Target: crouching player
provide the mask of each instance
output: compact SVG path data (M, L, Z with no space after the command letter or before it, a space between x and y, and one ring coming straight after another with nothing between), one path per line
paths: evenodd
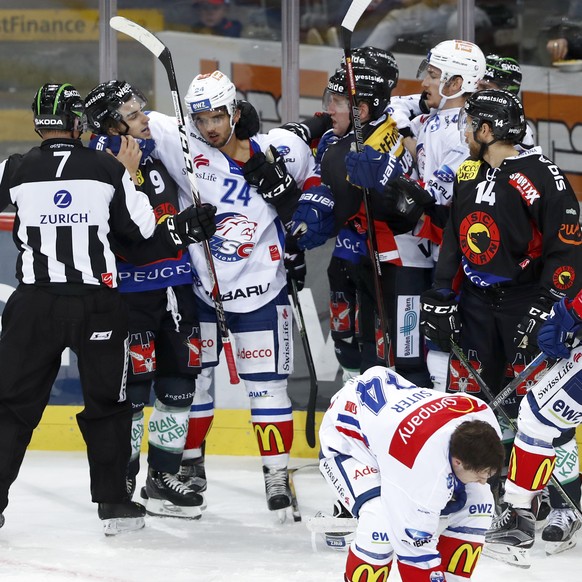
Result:
M321 425L320 436L322 451L320 469L340 501L358 520L355 536L350 545L345 572L345 581L372 580L386 582L395 557L403 582L461 581L470 579L480 556L486 533L492 523L493 497L487 480L501 470L504 455L499 426L494 414L486 403L468 394L448 395L416 386L390 370L382 367L373 367L348 382L334 397Z

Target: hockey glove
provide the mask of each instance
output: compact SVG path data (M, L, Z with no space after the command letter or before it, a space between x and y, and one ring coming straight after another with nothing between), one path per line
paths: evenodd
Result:
M534 302L529 308L528 312L522 319L516 330L516 335L514 338L514 342L517 348L527 355L534 356L538 354L539 350L537 341L540 330L542 326L547 320L554 303L549 297L541 297L538 301Z
M380 152L367 145L366 145L361 153L355 152L347 152L345 160L347 173L350 182L357 186L383 191L388 182L394 180L403 173L403 171L398 158L389 153Z
M287 196L297 192L297 186L295 180L288 172L283 158L274 146L270 145L266 153L260 152L255 153L245 164L242 169L245 180L251 185L256 187L258 191L266 201L276 206Z
M384 192L372 191L372 205L376 219L385 221L395 234L400 234L412 231L426 209L433 206L435 202L432 196L415 181L400 175L399 178L389 183Z
M334 207L334 201L330 191L325 185L312 187L300 196L297 208L293 215L289 228L291 235L297 238L297 245L300 250L311 249L322 245L333 235L335 219L333 211Z
M208 204L204 204L199 207L192 205L176 215L169 217L162 223L169 237L171 244L177 249L182 249L193 243L198 243L210 239L216 230L215 218L216 210L215 206Z
M420 316L420 328L425 337L432 341L441 349L446 352L450 352L450 342L452 338L457 343L460 331L460 318L458 310L458 304L455 297L455 293L449 289L429 289L422 294L420 298L421 315Z
M552 310L546 322L541 327L538 336L538 345L541 351L551 358L569 358L570 354L570 342L573 336L574 338L582 328L582 318L576 311L571 302L564 298L553 306Z
M330 114L323 112L317 112L312 117L300 122L289 122L281 126L284 129L293 133L302 139L307 145L311 146L311 141L321 138L324 133L329 129L330 129L332 124Z
M235 126L235 137L242 140L248 139L258 133L260 129L260 120L256 110L252 104L245 100L239 100L237 103L237 107L240 111L240 117Z
M298 292L304 288L306 273L305 253L298 248L296 239L288 234L285 242L284 265L286 270L288 291L290 292L292 280L295 280Z

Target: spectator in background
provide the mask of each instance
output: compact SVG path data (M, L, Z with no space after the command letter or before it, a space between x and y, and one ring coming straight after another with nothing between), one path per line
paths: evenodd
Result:
M568 11L562 23L558 29L557 34L552 36L547 42L546 49L550 57L552 62L563 60L576 59L582 58L582 29L579 24L576 27L572 21L582 21L582 0L571 0Z
M227 13L231 0L194 0L192 4L196 12L198 19L192 27L192 32L222 36L233 37L240 37L242 32L242 22L228 18Z
M400 41L413 38L417 43L423 41L422 37L419 41L418 36L427 35L426 43L430 46L448 38L455 38L457 30L457 0L402 0L402 8L389 11L372 31L363 44L394 51L393 47ZM475 26L477 35L491 28L491 22L485 11L475 7Z

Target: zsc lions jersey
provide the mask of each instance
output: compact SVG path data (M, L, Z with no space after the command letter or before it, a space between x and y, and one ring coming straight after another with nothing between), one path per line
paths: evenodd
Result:
M188 120L187 130L194 173L202 202L211 203L217 207L216 222L218 228L209 243L225 310L239 313L253 311L275 298L286 284L284 264L284 228L273 206L267 203L254 187L247 183L238 164L220 151L205 143ZM184 208L192 203L192 198L175 119L152 111L149 125L156 144L155 156L161 160L180 187L180 207ZM267 134L258 135L250 139L252 149L265 151L269 145L274 145L283 156L288 170L300 188L315 172L315 163L310 149L300 138L283 129L275 129ZM200 282L195 288L197 294L211 306L212 302L210 295L212 287L206 263L204 245L190 245L190 254Z

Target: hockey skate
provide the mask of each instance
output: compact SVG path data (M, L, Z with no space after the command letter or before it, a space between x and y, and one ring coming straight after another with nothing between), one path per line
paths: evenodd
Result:
M329 516L321 511L307 521L307 528L311 533L312 547L316 551L319 544L317 542L322 540L324 547L336 550L344 550L348 548L350 543L354 539L358 521L339 501L336 501L333 508L333 515Z
M173 474L156 471L149 468L145 486L141 490L140 495L144 502L147 514L157 516L191 519L199 519L201 515L201 507L203 503L203 497L187 487Z
M561 508L559 509L552 509L546 521L546 525L542 532L542 540L546 541L545 549L546 555L553 555L575 547L576 543L576 533L582 525L570 508Z
M126 488L129 498L132 499L135 492L136 486L136 477L131 477L127 476L126 479Z
M129 500L117 503L98 503L98 516L103 522L105 536L112 536L131 531L139 530L145 526L145 509L143 505Z
M4 525L5 521L5 519L2 513L0 513L0 528Z
M270 511L277 511L279 520L283 523L286 519L286 508L291 507L293 499L289 484L288 468L271 468L263 466L267 504Z
M486 534L483 554L506 563L523 568L529 568L531 564L530 549L534 544L535 536L535 513L529 509L518 508L508 505L499 516L495 517L491 528Z
M187 459L182 461L178 475L178 479L188 488L197 493L203 493L207 488L207 482L205 470L204 457L200 457L193 459Z

